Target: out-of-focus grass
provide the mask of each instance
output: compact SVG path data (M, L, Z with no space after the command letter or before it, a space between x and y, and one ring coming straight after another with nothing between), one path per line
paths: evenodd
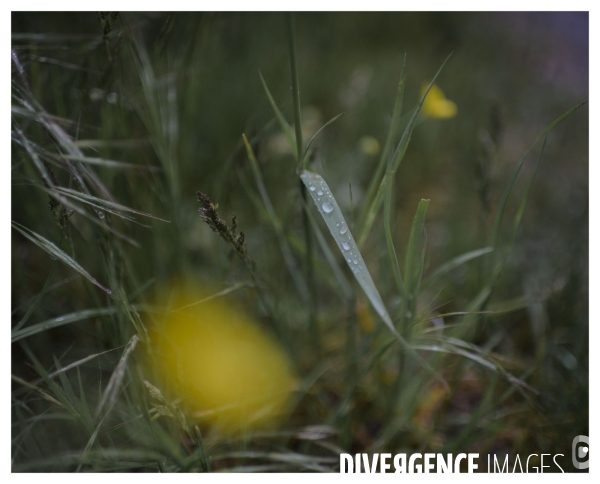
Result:
M524 151L554 119L587 99L587 21L585 14L312 13L296 15L293 37L284 14L171 14L13 13L12 290L13 470L280 471L336 471L339 451L421 452L568 453L573 436L588 433L587 106L556 126L525 160L504 207L502 201ZM232 298L284 346L300 379L280 428L225 436L205 421L184 414L143 361L150 355L148 329L156 319L157 288L174 276L209 282L216 298ZM383 325L343 263L337 246L304 195L297 170L301 164L324 177L360 247L361 254L398 331L434 374L410 356ZM430 81L451 50L453 54L435 82L458 109L448 120L419 115L399 167L390 161L420 99L422 83ZM227 224L235 211L238 231L227 245L198 215L197 190L208 195ZM345 113L320 132L303 155L314 133L341 112ZM371 229L364 230L367 215L373 214ZM405 52L406 70L398 87Z

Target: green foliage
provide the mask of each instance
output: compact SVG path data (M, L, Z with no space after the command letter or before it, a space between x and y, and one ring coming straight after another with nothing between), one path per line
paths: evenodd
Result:
M337 472L339 452L454 452L563 453L575 434L588 434L587 233L587 126L580 99L588 93L540 80L522 65L505 66L514 41L475 35L490 19L479 14L188 14L99 13L13 14L12 89L12 471L286 472ZM166 392L152 366L152 329L160 313L158 287L178 278L195 278L214 290L196 304L226 296L274 335L292 359L299 382L280 428L226 436L186 410L182 401ZM458 106L458 117L448 120L426 119L421 110L435 82ZM384 139L379 153L362 149L359 138ZM526 163L544 139L536 163ZM462 43L445 47L455 35Z

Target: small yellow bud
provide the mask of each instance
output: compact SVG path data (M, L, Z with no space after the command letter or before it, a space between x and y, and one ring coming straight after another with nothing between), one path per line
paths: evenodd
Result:
M376 138L372 136L363 136L359 141L359 146L361 151L366 154L370 156L374 156L380 153L380 145Z
M423 104L422 111L428 116L433 117L431 118L445 119L454 117L457 113L457 106L453 101L446 99L446 98L443 92L435 83L431 88ZM421 95L424 95L429 84L427 83L423 83L421 93Z

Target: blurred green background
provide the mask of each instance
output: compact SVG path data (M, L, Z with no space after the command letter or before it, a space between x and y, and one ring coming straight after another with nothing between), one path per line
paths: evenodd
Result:
M135 171L92 166L118 203L170 220L169 224L145 218L147 228L113 217L111 226L140 243L138 248L123 242L115 264L117 276L132 301L155 283L183 273L210 282L220 290L243 279L244 269L233 259L227 246L199 219L196 190L207 194L227 221L234 211L249 250L298 334L305 334L305 314L283 262L275 234L252 200L254 183L240 135L251 138L268 192L293 246L303 236L295 161L282 136L260 81L259 70L289 123L294 124L286 18L283 13L125 13L100 19L97 13L12 13L12 48L24 70L21 76L13 63L13 85L28 84L32 94L89 156L146 166ZM423 198L431 200L426 218L428 268L434 268L454 256L489 245L494 216L508 182L525 150L547 125L570 108L588 99L589 22L586 12L413 12L331 13L296 14L297 50L304 128L309 135L339 113L345 114L318 135L310 163L328 182L350 225L356 218L378 157L364 148L366 136L384 146L405 53L407 62L404 113L416 108L424 81L428 83L449 53L453 53L436 83L459 110L451 119L420 118L395 180L395 248L403 255L417 204ZM573 436L588 433L588 109L586 105L551 131L523 219L493 302L512 304L517 309L487 321L472 341L514 363L516 373L541 392L535 406L516 395L504 407L491 410L458 450L506 453L559 452L568 456ZM490 378L465 374L452 398L421 409L423 431L395 444L400 449L442 448L464 429L482 400ZM116 329L100 329L96 320L61 327L27 338L28 347L48 369L54 365L53 354L65 364L126 343L132 330L113 320ZM42 288L74 276L74 272L54 261L14 230L11 265L13 326L21 320ZM12 172L12 219L70 251L48 208L48 195L30 184L41 179L13 131ZM13 410L13 459L27 471L27 463L84 446L74 428L60 420L35 421L35 431L53 444L50 450L27 448L22 414L41 415L49 405L38 398L22 404L15 396L14 406L26 405L27 410ZM81 278L69 280L36 301L28 325L102 304L106 297ZM443 284L422 296L442 313L462 311L481 288L483 263L476 260L449 273ZM110 278L100 234L77 213L69 218L73 258L103 283ZM382 225L378 218L363 254L388 305L395 302ZM333 359L337 353L335 320L342 306L330 285L319 281L317 312L325 337L326 354ZM366 404L356 403L361 413L342 446L357 452L369 447L385 421ZM339 403L340 393L325 386L288 425L331 423L329 412ZM56 141L33 120L16 112L12 124L47 151L55 149ZM13 375L30 382L37 377L20 343L12 347ZM85 384L97 385L99 370L107 381L118 359L121 349L93 363ZM541 142L526 162L513 192L523 193L533 173ZM238 296L259 319L264 317L252 293ZM54 169L60 186L73 186L73 179L65 169ZM306 355L300 374L308 374L317 364ZM508 213L514 214L521 198L509 198ZM298 344L309 354L310 344L301 335ZM22 387L13 380L13 392Z

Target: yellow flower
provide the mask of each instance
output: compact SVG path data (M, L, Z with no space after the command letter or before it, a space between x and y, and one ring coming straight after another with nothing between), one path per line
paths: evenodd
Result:
M454 117L457 113L457 105L452 101L447 99L442 91L435 83L431 88L422 106L424 114L433 118L445 119ZM428 87L429 83L423 83L421 93L421 95L424 95Z
M376 138L372 136L363 136L359 141L359 145L362 152L370 156L374 156L380 153L380 145Z
M253 428L272 427L285 411L288 398L295 385L290 365L283 351L267 334L223 298L192 304L207 297L207 292L198 286L187 284L176 284L171 290L171 296L162 315L157 321L153 350L160 374L173 395L181 400L183 406L190 415L204 419L227 433Z

